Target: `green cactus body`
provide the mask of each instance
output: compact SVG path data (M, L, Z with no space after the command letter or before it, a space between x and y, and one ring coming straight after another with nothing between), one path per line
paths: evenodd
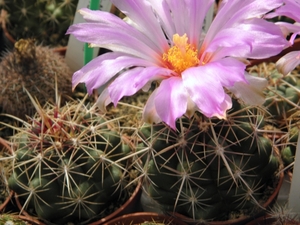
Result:
M57 89L62 96L62 101L67 100L72 94L71 80L72 72L60 55L56 53L50 48L35 45L35 41L31 39L22 39L15 43L15 47L13 51L6 54L0 64L0 85L2 89L0 99L0 111L6 113L19 117L22 119L26 119L26 115L32 117L36 111L26 91L26 90L43 105L48 101L54 103L55 101L55 80L59 81Z
M297 145L299 132L299 128L297 124L297 123L293 124L289 124L287 128L288 130L287 134L284 136L285 142L284 148L281 151L281 157L283 161L285 166L288 168L293 166L295 156Z
M129 165L131 164L130 149L122 138L120 129L113 120L108 120L102 115L96 113L95 109L88 105L84 105L81 101L68 102L63 108L48 104L33 118L31 124L25 123L25 127L17 129L19 132L12 137L15 153L14 166L12 174L8 179L9 187L16 192L23 205L24 209L32 208L40 219L59 224L70 222L83 224L88 221L106 216L104 212L109 205L129 195L126 187L129 181Z
M299 111L300 99L300 76L297 72L293 72L285 76L279 73L276 69L274 64L269 64L267 70L267 71L259 69L255 67L250 71L252 75L254 75L266 78L268 81L268 86L265 91L266 99L264 105L266 109L274 120L278 127L286 126L285 120L298 111ZM262 65L263 68L267 65ZM260 66L257 67L260 68Z
M250 73L257 76L266 78L268 81L268 85L265 90L266 100L264 104L265 109L268 114L268 119L271 123L269 127L270 136L281 146L281 158L286 169L292 168L294 160L296 146L299 129L300 94L300 82L299 67L287 75L283 75L278 72L274 63L269 63L267 64L263 63L258 65L257 65L250 68Z
M150 125L145 125L139 129L138 136L141 141L137 145L138 153L143 165L141 173L144 174L144 185L147 194L158 203L163 211L172 211L180 213L196 221L224 220L229 219L231 212L245 210L250 213L254 210L260 208L263 200L264 193L272 183L280 167L279 157L275 155L273 143L266 135L264 128L266 124L263 110L259 108L250 108L234 102L235 108L227 114L227 120L209 119L197 113L192 119L180 118L177 123L177 130L175 131L162 124Z
M0 6L0 10L3 9L7 11L6 28L7 26L8 31L15 39L26 38L35 38L40 43L51 46L67 46L68 37L65 33L70 25L72 24L74 17L78 0L29 0L23 1L11 0Z

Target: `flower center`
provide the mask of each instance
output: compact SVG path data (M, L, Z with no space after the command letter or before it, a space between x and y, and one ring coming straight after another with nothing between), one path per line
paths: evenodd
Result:
M180 36L178 34L174 34L176 35L173 35L173 40L174 46L169 49L168 52L163 54L163 60L167 62L169 68L180 74L182 72L188 68L198 65L199 61L198 56L198 52L195 48L195 47L190 44L188 44L188 39L186 35Z

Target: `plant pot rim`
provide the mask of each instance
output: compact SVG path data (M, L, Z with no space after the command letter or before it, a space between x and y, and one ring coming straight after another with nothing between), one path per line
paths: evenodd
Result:
M148 221L147 222L153 221L162 223L163 222L169 222L166 224L179 225L186 225L188 224L183 221L177 219L177 218L170 216L153 212L135 212L118 217L103 224L104 225L126 225L133 224L133 225Z

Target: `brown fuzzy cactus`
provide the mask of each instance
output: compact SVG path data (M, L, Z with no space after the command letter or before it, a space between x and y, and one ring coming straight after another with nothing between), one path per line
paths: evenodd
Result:
M0 63L0 85L1 89L0 102L0 111L19 117L23 119L28 115L32 116L35 110L25 90L27 90L35 99L36 97L41 105L45 104L47 101L54 102L55 92L55 78L58 82L58 90L64 99L72 93L71 82L72 72L64 61L62 57L51 48L38 45L36 45L34 39L20 39L15 45L13 51L5 54Z

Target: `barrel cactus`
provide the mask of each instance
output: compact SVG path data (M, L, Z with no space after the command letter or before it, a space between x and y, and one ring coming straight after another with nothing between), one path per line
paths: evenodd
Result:
M59 46L57 45L67 46L68 37L64 34L73 21L78 0L28 0L24 1L14 0L8 1L4 1L1 1L0 10L4 10L8 13L5 19L6 27L11 36L18 40L21 38L36 38L41 43L52 46Z
M48 101L55 103L55 80L59 80L57 89L62 96L62 101L67 100L72 94L71 80L72 72L62 57L51 48L37 45L34 39L20 39L15 45L14 50L5 54L0 64L0 85L1 89L0 102L0 112L10 114L25 119L26 115L31 116L35 113L35 109L31 102L31 101L26 92L26 90L35 98L37 98L40 104L43 105Z
M266 113L263 109L244 106L235 100L233 108L227 115L227 120L210 119L200 114L196 114L192 119L180 118L177 123L177 129L173 130L163 124L145 125L138 130L137 147L141 164L137 165L144 177L145 192L158 204L163 212L176 212L189 218L190 222L199 222L215 220L226 220L235 218L235 213L240 215L244 213L250 214L262 208L265 193L277 178L277 173L281 164L273 142L266 134L264 128L267 124L264 117Z
M121 203L129 196L128 184L131 176L130 170L131 158L127 155L131 152L128 143L123 137L116 119L109 119L96 112L95 108L85 104L84 99L67 103L61 107L51 104L47 104L42 108L35 104L39 112L32 118L30 123L24 122L24 127L17 129L17 133L11 138L14 154L13 171L8 180L9 188L15 191L22 204L22 211L32 212L41 220L56 224L65 224L70 221L76 224L84 224L88 221L101 218L109 214L112 204Z
M253 75L266 78L268 81L268 85L266 91L265 89L266 100L264 104L265 108L268 110L269 114L276 124L277 127L281 128L287 125L286 120L294 114L300 109L300 75L296 70L289 74L285 76L278 72L276 68L274 63L269 63L267 64L263 63L256 66L251 67L249 72Z
M293 166L299 129L300 93L300 75L297 69L285 76L277 71L274 63L269 63L267 64L263 63L251 68L249 72L254 75L266 78L268 81L268 86L265 91L266 99L264 106L268 114L268 119L272 122L269 127L270 131L279 131L276 137L272 136L280 146L281 144L281 154L284 165L288 168Z

